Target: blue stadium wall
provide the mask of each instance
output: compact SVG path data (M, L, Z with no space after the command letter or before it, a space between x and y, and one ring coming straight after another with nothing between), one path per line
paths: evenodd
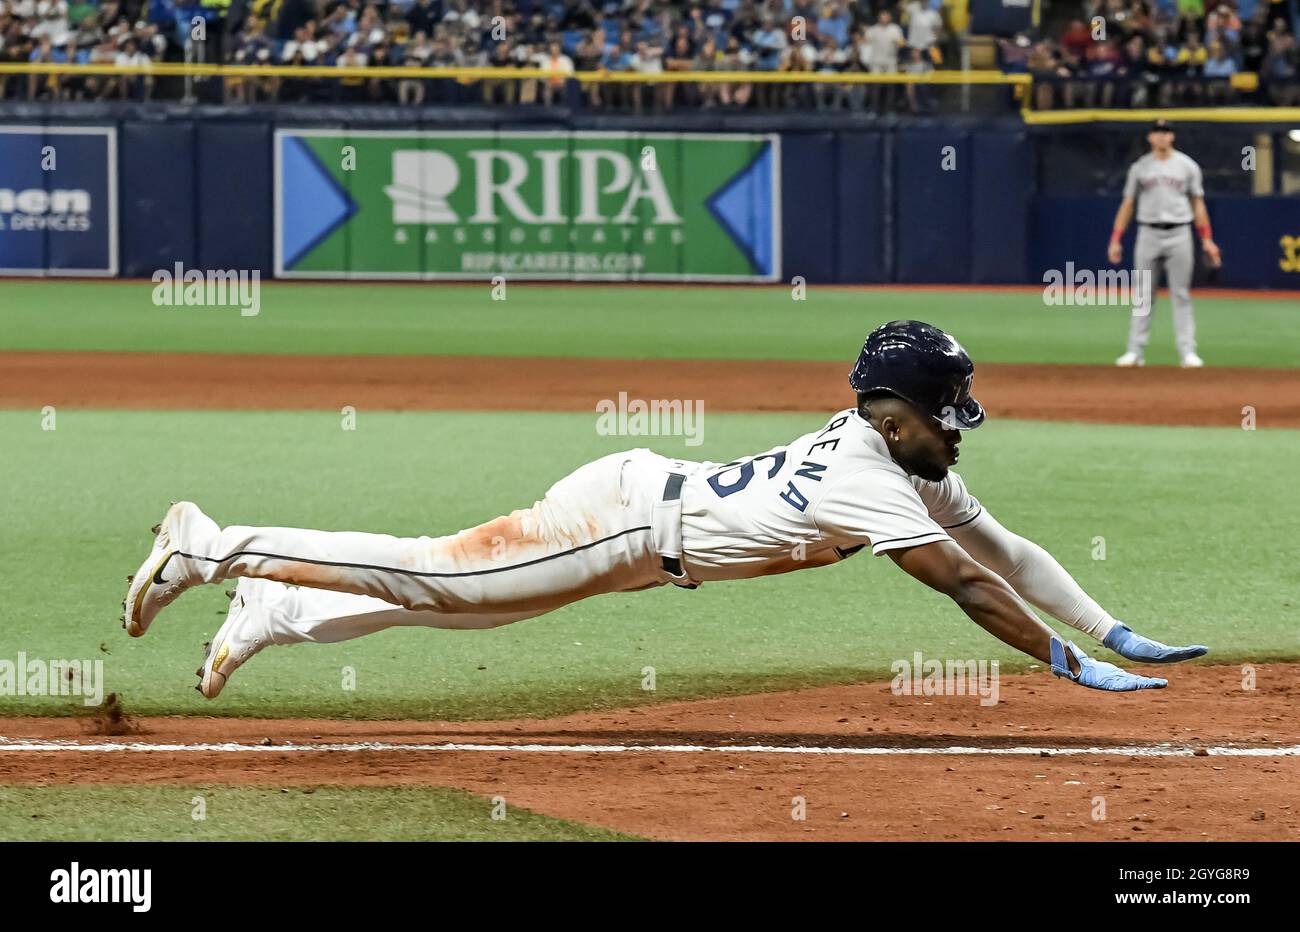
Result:
M146 277L177 262L191 268L273 269L273 136L277 127L438 129L583 129L672 132L777 132L781 137L783 279L802 276L810 283L1040 284L1045 269L1106 267L1104 252L1117 199L1113 194L1048 195L1037 191L1042 128L1029 128L1014 118L840 121L832 130L817 115L772 119L689 114L637 121L613 116L557 117L542 110L511 115L468 108L414 112L375 108L201 108L89 105L74 109L12 104L0 108L0 125L40 126L116 126L118 143L118 270L123 277ZM1300 197L1211 194L1207 200L1227 261L1212 283L1226 287L1300 289L1300 261L1287 261L1300 251Z

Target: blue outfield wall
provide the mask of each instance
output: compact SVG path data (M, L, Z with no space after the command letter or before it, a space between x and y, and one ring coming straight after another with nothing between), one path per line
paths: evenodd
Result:
M654 132L777 132L780 137L780 203L781 279L801 276L809 283L1040 283L1045 269L1106 268L1104 252L1118 198L1115 194L1050 195L1037 191L1041 165L1036 133L1017 121L880 120L825 129L825 121L791 118L774 127L770 119L712 117L707 121L682 118L654 122ZM493 120L500 115L477 112L446 119L401 122L394 110L380 115L342 108L314 110L198 108L152 113L138 109L102 107L73 116L64 111L0 109L0 128L52 132L58 127L110 127L116 129L117 193L115 214L118 275L147 278L160 268L257 269L269 277L274 267L274 133L280 127L385 128L440 130L587 130L639 132L649 125L628 120ZM1227 288L1300 288L1300 197L1212 195L1207 200L1226 265L1208 279ZM15 164L0 159L0 192L31 184L29 167ZM49 233L43 253L48 264L73 269L56 233ZM0 224L0 269L6 269L5 253L14 237ZM47 188L60 183L47 175Z

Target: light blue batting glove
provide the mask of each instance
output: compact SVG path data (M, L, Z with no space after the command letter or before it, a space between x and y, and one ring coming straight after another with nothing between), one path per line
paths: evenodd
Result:
M1120 692L1167 687L1166 679L1148 677L1126 671L1110 663L1093 659L1071 642L1064 646L1059 638L1053 637L1050 642L1051 670L1056 676L1066 678L1088 688ZM1079 663L1080 672L1076 675L1070 671L1066 654L1066 647Z
M1130 660L1154 663L1171 663L1202 656L1208 652L1208 647L1201 645L1194 645L1183 647L1172 647L1133 632L1131 628L1121 622L1116 624L1107 635L1103 641L1104 646Z

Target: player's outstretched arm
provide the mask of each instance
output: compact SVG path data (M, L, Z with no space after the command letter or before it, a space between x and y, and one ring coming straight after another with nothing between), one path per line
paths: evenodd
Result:
M976 561L958 544L946 540L915 547L889 551L889 555L905 572L934 589L948 596L975 622L1002 641L1050 665L1053 673L1088 687L1113 691L1128 691L1166 686L1168 681L1127 672L1111 664L1091 659L1072 644L1063 645L1059 637L1033 613L1005 580Z
M1058 620L1094 637L1110 649L1130 660L1164 663L1190 659L1205 654L1209 649L1202 645L1172 647L1144 637L1114 618L1089 596L1051 554L1035 543L1006 529L985 510L973 521L950 531L955 540L977 561L1007 581L1020 596Z

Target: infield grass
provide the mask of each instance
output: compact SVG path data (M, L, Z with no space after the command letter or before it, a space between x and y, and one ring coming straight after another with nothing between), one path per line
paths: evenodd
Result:
M810 287L805 301L793 302L789 287L681 287L509 284L508 301L492 301L490 285L264 282L259 316L243 318L236 307L157 307L152 302L149 282L0 282L0 349L337 354L418 354L723 359L851 360L868 331L879 324L904 317L926 320L954 333L978 362L1110 364L1124 349L1129 311L1122 307L1048 307L1035 290L965 291L916 288L854 290ZM1211 366L1295 366L1300 345L1300 319L1293 300L1229 297L1195 294L1201 352ZM1162 294L1156 307L1148 364L1175 364L1168 300Z
M635 837L542 815L508 805L500 819L492 819L493 802L455 788L410 786L390 787L287 786L283 787L137 785L133 784L44 787L0 785L0 838L11 841L599 841L631 840Z
M270 648L242 669L219 701L206 702L193 690L195 669L228 604L216 586L189 593L166 611L144 639L129 639L117 621L126 579L149 549L152 525L172 499L195 499L219 522L380 531L402 535L445 534L530 503L559 477L588 460L647 439L662 453L717 461L771 447L822 424L819 414L713 414L707 419L704 446L688 448L680 440L597 436L592 415L561 413L360 413L356 432L342 431L334 414L291 412L114 412L60 411L56 431L42 431L39 412L0 410L0 482L5 490L0 658L104 660L105 690L120 693L127 713L449 719L506 718L887 677L890 663L917 650L934 657L1000 659L1009 673L1028 661L982 632L949 602L907 578L886 559L862 554L833 567L756 580L598 597L537 619L490 631L392 630L341 644ZM1214 661L1300 658L1300 572L1290 542L1300 521L1300 499L1282 492L1300 454L1300 432L1085 425L995 421L967 438L960 470L977 496L1007 525L1046 546L1109 611L1162 641L1209 643ZM0 714L74 714L83 710L79 698L12 695L0 696ZM645 667L655 668L657 691L641 690Z

